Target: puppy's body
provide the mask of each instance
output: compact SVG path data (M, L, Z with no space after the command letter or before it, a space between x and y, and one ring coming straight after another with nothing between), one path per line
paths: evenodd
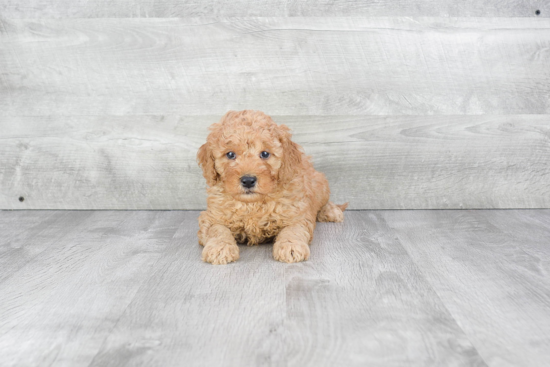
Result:
M323 174L314 171L308 159L311 173L297 176L295 180L287 185L286 189L266 195L261 201L251 202L244 202L227 196L221 187L217 186L212 187L207 190L209 196L207 200L208 211L202 213L200 219L201 230L199 234L199 241L203 244L202 238L206 238L206 231L214 216L217 221L227 227L238 242L250 245L255 245L272 239L284 228L299 222L307 223L307 227L314 230L317 213L328 201L329 196L328 183ZM313 180L307 180L306 177L313 177Z
M201 213L199 220L199 243L204 246L202 260L215 264L224 264L238 259L238 249L236 242L254 245L274 239L274 258L280 261L293 262L305 260L309 257L309 248L316 221L342 221L346 204L339 206L329 202L329 185L324 175L314 170L312 163L299 146L290 140L289 130L285 125L278 126L266 115L260 111L245 111L238 112L229 111L219 123L212 126L206 143L201 147L197 156L208 184L207 211Z

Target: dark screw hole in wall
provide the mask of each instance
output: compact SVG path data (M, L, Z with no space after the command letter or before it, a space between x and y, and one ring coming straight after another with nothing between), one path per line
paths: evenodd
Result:
M26 199L25 198L21 196L20 198L19 196L19 201L22 202Z
M536 10L535 13L536 15L540 15L541 11L540 13L540 10Z

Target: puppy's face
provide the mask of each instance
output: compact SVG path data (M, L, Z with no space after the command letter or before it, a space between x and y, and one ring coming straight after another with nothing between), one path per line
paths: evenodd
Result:
M296 145L290 141L290 135L286 126L279 126L274 123L269 116L257 111L243 111L239 112L229 111L220 122L211 126L207 142L200 149L197 156L200 165L209 186L220 185L225 193L240 201L251 202L262 200L268 195L276 191L289 174L292 157L300 154Z

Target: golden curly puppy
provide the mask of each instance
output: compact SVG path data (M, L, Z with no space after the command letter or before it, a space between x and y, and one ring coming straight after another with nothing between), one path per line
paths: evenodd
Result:
M197 159L208 185L207 210L201 213L199 220L199 243L204 246L201 260L214 264L225 264L235 261L240 257L237 242L254 245L274 239L273 255L276 260L289 263L307 260L310 253L309 246L317 220L323 222L342 222L347 204L337 205L329 201L329 186L325 174L315 171L309 157L304 154L301 147L292 141L288 126L275 124L269 116L259 111L244 110L239 112L231 111L225 114L220 122L212 125L206 143L199 148Z

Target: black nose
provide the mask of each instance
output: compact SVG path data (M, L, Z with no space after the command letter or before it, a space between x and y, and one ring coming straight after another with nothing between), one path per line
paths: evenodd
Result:
M247 188L251 188L255 186L257 179L255 176L244 176L242 177L241 178L241 183L243 187Z

